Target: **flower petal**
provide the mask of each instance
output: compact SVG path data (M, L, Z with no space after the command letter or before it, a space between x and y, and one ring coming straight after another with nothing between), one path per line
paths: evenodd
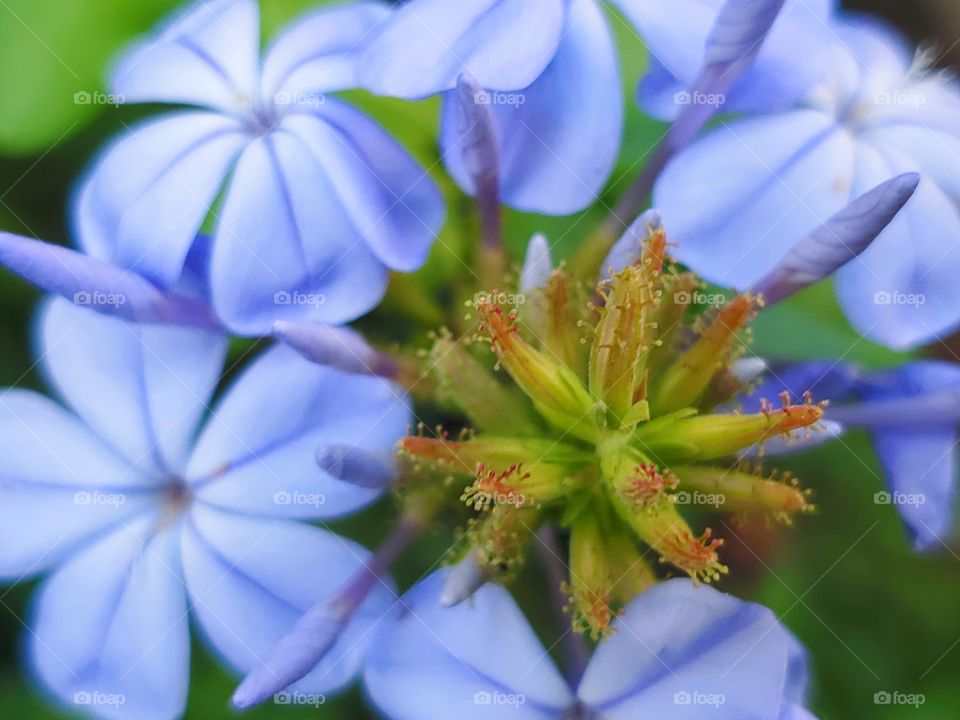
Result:
M320 444L347 443L375 453L389 454L408 428L411 416L407 401L394 386L378 378L343 373L311 363L286 346L276 346L255 361L227 391L201 435L186 473L201 500L216 506L257 515L291 517L336 517L370 503L379 492L332 479L317 466L314 453Z
M749 119L722 125L676 157L660 177L654 191L654 206L660 209L670 239L678 245L675 256L711 282L744 289L752 286L773 268L792 246L848 203L853 170L853 144L851 138L836 126L831 117L812 110L800 110L779 115ZM889 172L870 187L890 177Z
M610 32L601 8L592 0L571 0L564 35L553 61L533 85L517 93L486 92L474 100L491 104L500 137L501 195L503 202L517 209L560 216L578 211L595 201L610 176L620 148L623 114L619 68ZM463 161L463 127L469 127L455 93L445 96L442 125L443 159L449 172L466 192L475 193L472 180Z
M455 3L448 0L414 0L403 5L369 46L361 71L364 86L373 93L415 99L453 89L460 73L468 73L482 86L496 90L518 90L533 83L552 59L560 42L565 11L563 0L461 0Z
M263 77L263 99L265 103L284 104L297 101L297 96L316 96L335 91L359 87L358 61L370 42L391 14L387 6L378 2L357 2L346 6L336 6L311 12L296 21L274 40L264 60Z
M356 229L379 260L392 269L408 272L419 268L425 261L428 253L442 226L445 213L443 199L439 189L419 164L372 120L343 102L328 101L312 113L291 115L283 122L283 128L301 140L322 167Z
M387 271L364 241L321 163L299 137L280 131L260 138L245 151L239 162L228 191L215 238L211 270L212 297L216 313L237 333L255 335L269 333L275 320L340 324L364 315L378 303L386 290Z
M257 667L307 609L338 591L365 563L370 553L355 543L309 525L286 521L255 519L198 505L192 510L183 531L183 566L194 612L209 642L233 669L242 674ZM368 642L373 639L372 626L383 616L395 596L387 584L376 588L324 660L308 675L294 685L291 690L308 693L325 693L340 689L355 677Z
M840 303L855 328L867 337L896 348L908 348L948 334L960 323L960 296L956 279L960 271L960 214L956 205L931 178L923 177L913 197L888 227L864 253L837 274L837 292ZM894 172L909 172L919 169L913 162L892 148L876 149L866 143L858 147L855 192Z
M159 479L144 473L119 457L76 418L43 396L29 391L10 389L0 394L0 577L15 579L41 571L61 561L65 554L80 543L152 506L157 498L150 491L156 487Z
M30 660L42 683L64 702L92 710L109 719L174 720L185 710L189 672L189 639L186 598L182 584L177 538L179 529L173 525L157 532L158 516L147 517L109 535L68 562L42 586L31 627Z
M509 717L519 720L558 718L573 702L572 693L508 592L501 587L490 583L479 589L470 601L448 608L442 606L440 599L447 570L431 574L403 597L403 614L386 620L365 666L365 682L372 700L390 720L445 720L454 716L476 720ZM429 692L411 692L410 688L429 688Z
M112 69L110 81L111 90L128 102L161 102L196 105L231 111L243 110L253 101L258 79L259 51L259 15L256 0L207 0L201 3L191 3L186 12L176 14L155 31L126 50Z
M204 414L222 368L227 342L223 336L198 330L165 326L134 325L81 308L57 297L45 306L38 322L41 361L52 385L89 426L131 463L151 473L169 476L182 474L198 422Z
M618 632L598 647L578 689L578 696L589 707L609 720L631 720L638 717L703 718L706 706L717 720L765 720L778 717L787 687L789 648L792 639L768 609L721 593L707 586L695 586L687 579L673 579L652 587L631 603L617 622ZM720 699L715 705L692 701L694 697Z
M185 259L230 167L247 141L241 125L235 120L207 112L180 112L138 125L107 148L83 182L73 207L75 229L83 250L98 259L109 261L147 277L165 287L173 285L182 271Z

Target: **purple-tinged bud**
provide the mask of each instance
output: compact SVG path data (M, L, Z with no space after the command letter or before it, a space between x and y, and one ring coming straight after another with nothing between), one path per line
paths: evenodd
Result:
M495 249L502 247L502 226L500 208L500 179L499 140L494 116L485 90L468 74L460 74L457 83L457 101L460 105L462 125L459 130L462 141L464 166L472 178L483 228L484 248Z
M316 452L316 461L322 470L338 480L372 490L381 490L390 486L394 481L396 474L392 461L381 457L376 454L355 446L343 444L321 445Z
M866 250L891 222L916 191L921 177L915 173L906 173L890 179L855 200L816 229L793 247L770 273L758 283L755 292L762 295L766 305L778 303L807 287L828 277Z
M7 233L0 232L0 263L45 291L62 296L75 304L103 314L138 323L180 325L210 329L220 329L208 305L198 300L163 291L139 275L67 248Z
M543 235L538 233L533 236L528 245L526 255L520 277L519 289L521 293L531 292L540 288L545 288L554 269L548 239Z
M662 229L662 218L660 212L655 209L649 209L637 218L627 229L620 238L612 247L601 268L602 278L608 280L615 274L638 261L642 255L644 241L652 234Z
M453 607L471 598L477 590L487 582L489 575L479 563L479 553L473 549L463 560L448 571L442 590L440 600L441 605L445 607Z
M398 375L400 367L393 359L370 346L359 334L349 328L312 324L279 321L273 324L273 333L276 338L316 364L325 365L344 372L363 375L373 375L393 379Z
M720 10L707 42L705 60L705 67L734 65L740 63L753 63L766 37L784 6L786 0L728 0Z

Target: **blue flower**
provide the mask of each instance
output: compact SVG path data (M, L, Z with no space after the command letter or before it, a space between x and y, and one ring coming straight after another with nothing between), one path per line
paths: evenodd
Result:
M801 706L806 684L806 660L798 643L769 610L683 579L668 580L644 592L626 608L616 623L616 632L598 646L576 690L572 689L554 665L508 592L495 584L484 585L469 602L444 608L439 599L447 570L429 576L404 597L402 616L383 624L365 665L365 681L373 702L392 720L446 720L450 717L548 719L603 717L607 720L633 720L640 717L691 718L715 717L719 720L798 720L811 717Z
M861 428L870 431L889 491L877 494L875 503L896 506L917 551L940 549L953 531L958 465L957 430L960 425L960 368L957 364L935 361L916 361L888 371L867 372L853 365L822 361L776 369L753 394L754 398L771 398L786 390L797 400L806 391L832 399L824 417L846 428Z
M960 306L955 279L960 270L960 216L956 204L960 193L949 158L960 156L960 92L954 82L929 70L923 57L917 60L902 38L880 22L842 18L833 20L834 43L823 53L829 63L820 80L791 108L725 122L675 158L655 185L654 198L679 247L677 256L713 283L749 288L781 259L794 239L805 234L856 197L893 175L919 171L924 178L912 200L871 247L837 274L837 290L840 303L856 328L865 336L897 348L913 346L946 333L960 322ZM804 52L793 59L801 66L812 53Z
M365 87L376 93L416 99L444 92L441 134L444 164L464 191L476 193L475 182L464 159L469 122L454 90L458 77L465 72L483 88L473 101L490 106L498 128L502 202L522 210L554 215L574 213L596 201L617 161L622 136L623 106L619 64L610 28L599 0L486 0L452 3L442 0L412 0L401 7L371 41L361 63L360 76ZM662 58L657 67L671 67L678 77L693 79L703 66L705 41L723 4L720 0L682 0L666 3L643 0L612 0L642 35L653 55ZM830 3L820 0L808 11L799 1L779 39L791 41L772 52L762 52L754 75L769 84L774 77L783 84L786 59L799 47L812 47L806 39ZM694 51L677 56L678 45ZM672 104L677 111L682 101Z
M109 146L84 180L73 209L81 247L91 255L132 271L165 288L175 283L199 230L221 192L209 268L212 304L218 317L238 334L267 333L275 320L339 323L356 318L377 305L385 291L388 269L411 271L422 265L443 219L444 210L438 189L414 160L369 118L328 94L357 86L355 59L390 10L375 2L317 11L287 29L259 61L258 7L255 0L209 0L174 18L122 56L111 74L111 91L130 102L159 102L193 106L139 125Z
M219 379L227 344L225 337L195 329L135 325L54 300L45 306L38 328L39 360L65 407L29 390L7 389L0 397L0 577L14 582L47 571L29 626L29 661L39 681L64 703L82 705L104 717L166 720L180 715L185 708L189 670L188 615L192 615L212 647L236 673L247 673L309 607L331 595L365 564L369 554L357 544L297 520L334 518L369 504L379 493L325 474L313 461L317 445L337 448L346 443L374 453L388 453L407 427L410 409L388 383L313 365L282 345L265 352L239 375L208 413L208 404ZM332 654L295 687L307 693L329 693L350 682L359 665L365 635L392 599L386 584L377 587Z

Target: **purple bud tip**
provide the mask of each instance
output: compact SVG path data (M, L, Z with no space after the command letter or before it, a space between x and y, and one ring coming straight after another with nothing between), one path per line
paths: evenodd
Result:
M855 200L794 246L768 275L758 283L754 291L762 295L768 306L777 303L805 288L828 277L866 250L890 223L916 191L921 177L915 173L906 173L890 179Z
M469 599L488 580L488 575L478 563L476 551L472 551L466 558L448 570L441 593L440 602L443 607L453 607Z
M299 353L312 362L353 374L374 375L390 378L395 377L398 369L396 363L387 356L371 347L359 334L349 328L281 321L276 321L273 326L274 337Z
M381 458L376 454L355 446L338 444L320 446L316 452L316 460L322 470L338 480L368 489L381 490L390 486L395 478L395 469L392 462Z
M529 242L520 278L520 292L530 292L546 286L553 271L553 266L550 247L548 241L544 235L538 233L533 236Z
M334 611L329 604L324 603L313 608L298 620L290 631L273 649L267 659L249 672L232 696L231 702L236 709L247 709L263 702L276 693L291 685L309 673L324 657L337 642L345 625L343 613Z
M736 63L750 63L758 53L767 35L785 4L785 0L728 0L721 9L707 43L705 62L706 66L725 65Z
M465 73L459 76L457 83L457 97L462 113L462 125L460 132L462 137L463 157L466 168L476 183L478 192L492 191L495 195L500 171L497 134L488 94L472 77Z
M627 229L620 238L612 247L601 268L604 275L604 279L608 279L613 275L638 261L642 255L643 241L651 234L662 228L662 218L658 209L649 209L638 217Z

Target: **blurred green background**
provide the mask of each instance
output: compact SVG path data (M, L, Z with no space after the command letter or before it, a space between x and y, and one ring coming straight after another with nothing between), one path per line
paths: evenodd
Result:
M852 435L839 443L778 464L797 473L814 491L819 511L789 528L715 526L727 539L726 555L733 572L722 588L765 603L777 612L810 649L814 668L814 709L822 718L960 718L960 544L924 558L910 553L894 509L872 502L883 483L867 438ZM0 0L0 229L69 244L67 206L77 179L102 143L156 108L99 106L75 103L76 93L101 91L106 65L115 51L179 4L174 0ZM890 364L900 358L857 338L837 309L830 288L821 286L767 316L756 327L756 353L785 358L841 357L874 365ZM0 589L0 718L69 718L69 711L52 707L21 670L19 655L33 584ZM38 293L7 273L0 275L0 386L43 387L31 363L30 322ZM351 98L375 115L427 165L435 161L436 102L411 104L353 94ZM918 39L942 32L942 47L953 47L960 28L960 11L953 0L904 3L863 1L857 7L887 14ZM235 681L195 642L188 718L232 718L227 702ZM574 218L548 219L510 215L508 225L511 247L516 253L535 229L565 239L561 255L569 252L603 217L602 209ZM604 201L608 204L664 129L631 108L620 167ZM316 709L268 705L248 714L252 718L367 718L359 689ZM452 254L464 245L465 229L457 226L459 200L450 189L452 223L422 280L433 286L457 263ZM444 551L447 538L438 533L419 542L405 557L397 573L401 585L409 584ZM620 19L610 16L622 50L627 97L644 67L644 47ZM344 531L370 545L381 538L391 511L386 502L343 524ZM296 14L319 4L316 0L262 0L266 38ZM920 708L875 705L874 694L880 691L924 694L925 702ZM537 609L539 577L535 567L517 590L526 607ZM546 636L557 632L548 619L539 627Z

